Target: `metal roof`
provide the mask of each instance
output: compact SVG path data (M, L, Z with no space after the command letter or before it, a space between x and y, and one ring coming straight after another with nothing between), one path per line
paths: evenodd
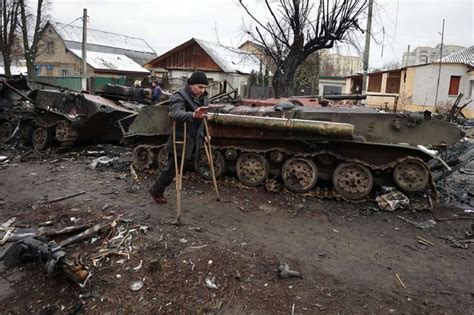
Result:
M87 31L87 43L94 45L118 48L133 51L137 51L157 54L146 41L142 39L119 34L88 28ZM82 27L72 25L68 25L56 22L50 22L64 41L78 42L82 43Z
M157 56L155 51L150 47L146 41L142 39L119 34L96 30L88 28L87 39L87 51L99 52L113 54L124 55L141 65L146 63ZM49 23L55 30L62 39L68 50L78 50L82 49L82 28L77 26L70 25L49 21Z
M131 59L124 55L113 54L97 52L87 51L87 63L92 67L97 70L103 70L107 71L120 72L149 73L149 71L138 64ZM73 54L82 59L82 50L70 50Z
M469 66L474 67L474 46L471 46L464 49L446 56L441 59L441 63L457 63L469 65Z
M250 74L252 70L258 72L260 68L260 62L256 56L246 51L240 49L232 48L228 48L216 43L194 38L194 39L224 72L229 73L233 72L238 73Z

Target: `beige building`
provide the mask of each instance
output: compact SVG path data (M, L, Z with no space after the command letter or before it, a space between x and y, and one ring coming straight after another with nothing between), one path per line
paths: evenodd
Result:
M263 65L263 69L268 69L271 73L275 73L276 67L274 60L265 52L265 48L261 45L252 41L248 40L242 44L238 47L238 49L249 52L250 53L254 55L262 64Z
M319 58L320 62L320 72L322 76L337 76L344 77L362 71L362 58L358 56L350 56L344 55L337 53L332 53L327 50L323 50L319 52L320 56Z
M146 58L156 56L153 50L144 40L92 29L88 29L87 58L87 77L139 77L148 76L150 72L139 64ZM81 76L82 53L81 49L82 41L82 28L70 25L48 22L43 31L42 37L39 43L39 51L35 66L36 77L77 77Z

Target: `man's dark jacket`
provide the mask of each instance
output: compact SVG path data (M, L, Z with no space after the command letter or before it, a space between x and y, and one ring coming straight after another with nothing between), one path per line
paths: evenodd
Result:
M183 123L186 123L186 144L185 157L189 159L196 156L199 149L202 145L204 138L204 124L202 120L194 119L193 114L198 107L207 106L209 102L207 92L199 98L194 97L191 92L190 88L188 85L183 89L178 91L173 94L170 99L170 110L169 115L172 120L176 121L176 141L182 141L184 132L183 129ZM173 154L173 141L172 130L167 145L167 149L169 153ZM182 145L177 143L177 155L182 156Z

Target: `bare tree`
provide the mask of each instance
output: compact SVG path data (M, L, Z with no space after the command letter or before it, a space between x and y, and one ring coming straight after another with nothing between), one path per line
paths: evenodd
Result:
M0 7L1 14L0 23L0 49L2 53L5 72L6 75L11 75L12 54L17 42L16 31L18 25L18 21L19 7L18 0L0 0L1 9Z
M319 0L317 4L309 0L264 0L268 12L271 17L267 20L257 17L244 2L244 0L239 0L240 4L256 25L254 30L248 29L246 30L253 40L263 46L267 54L273 59L277 68L273 77L273 87L277 96L287 96L294 92L294 76L299 65L311 54L321 49L332 48L336 42L344 40L348 32L359 28L357 19L366 6L366 0Z
M401 66L400 62L396 60L391 60L393 61L385 62L387 63L383 64L382 69L386 70L390 70L399 69L401 68Z
M27 67L28 78L31 79L35 77L35 61L38 54L38 44L41 37L43 28L46 22L47 18L46 12L48 8L48 0L38 0L37 3L36 9L32 9L25 0L18 0L20 8L20 24L23 37L24 54Z

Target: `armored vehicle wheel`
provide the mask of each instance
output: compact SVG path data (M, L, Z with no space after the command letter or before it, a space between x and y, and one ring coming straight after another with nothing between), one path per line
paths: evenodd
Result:
M298 193L304 193L310 191L315 185L317 181L318 177L318 172L317 168L315 164L311 159L305 158L296 157L292 157L285 161L282 167L281 171L281 175L284 183L287 189L293 192Z
M154 150L153 151L153 157L155 161L155 164L158 170L159 171L163 170L165 167L167 163L168 159L168 152L165 146L162 147Z
M338 193L345 198L352 200L358 200L367 196L373 188L373 177L371 171L365 166L355 163L342 163L336 167L333 176L333 184Z
M2 122L4 123L0 124L0 143L6 143L13 131L13 127L11 123L7 122Z
M52 140L53 140L53 136L52 132L50 128L42 127L38 127L33 133L32 140L32 144L34 148L34 149L39 150L39 151L44 150L51 146Z
M422 190L429 184L430 173L428 168L423 162L416 159L411 158L401 162L396 165L394 169L393 174L395 180L397 184L402 190L409 191L415 191Z
M259 154L253 153L244 153L237 158L236 166L236 170L237 176L242 183L247 186L253 187L261 185L267 178L269 174L270 170L269 163L265 157Z
M78 132L77 129L73 128L69 122L67 121L61 121L56 125L55 130L55 136L58 141L64 146L65 145L72 145L76 141L78 136Z
M201 150L199 155L195 162L195 170L200 176L206 180L212 180L212 175L209 166L208 160L205 151ZM224 157L219 150L212 150L213 158L214 169L216 178L218 178L224 174L226 167L226 162Z
M20 125L18 133L18 138L20 142L21 143L26 146L27 146L31 145L33 132L34 132L34 128L33 127L30 123L26 122L22 122Z
M140 145L136 147L135 146L133 153L133 164L136 169L142 171L147 169L152 165L153 161L153 154L146 145Z

